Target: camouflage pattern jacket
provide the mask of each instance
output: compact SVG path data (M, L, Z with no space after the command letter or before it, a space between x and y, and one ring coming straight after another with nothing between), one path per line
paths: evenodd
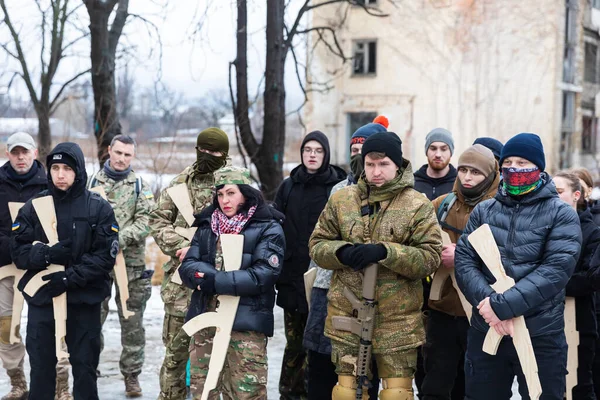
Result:
M382 243L387 251L387 257L379 262L376 296L378 303L376 314L373 347L375 353L392 352L415 348L424 343L425 336L421 310L423 296L421 279L432 273L440 264L442 244L440 231L432 204L420 193L413 189L414 180L409 161L404 160L402 174L378 188L370 186L361 178L357 185L349 186L334 193L322 213L309 242L311 258L322 268L333 269L334 273L328 295L328 313L324 332L334 342L358 347L358 336L348 332L335 330L332 325L332 316L352 316L353 310L351 304L343 295L343 290L346 286L360 299L362 291L362 274L341 263L335 253L345 245L355 243ZM369 215L361 216L361 205L366 201L374 212Z
M150 232L148 224L150 212L155 208L153 193L147 183L142 180L142 186L140 192L136 194L136 181L137 177L134 171L130 172L126 178L118 182L108 177L103 169L89 180L96 186L102 186L106 192L107 200L113 208L119 227L119 246L123 253L127 267L145 266L145 240Z
M185 317L190 303L192 290L184 286L170 282L173 274L180 264L176 252L180 249L192 245L189 240L175 231L176 227L190 228L165 189L161 194L156 208L150 215L150 225L151 233L162 252L172 258L163 266L165 274L161 290L161 296L165 305L165 312L170 315ZM187 185L189 197L195 214L199 214L204 208L212 203L214 191L214 177L213 173L199 174L194 171L193 166L189 166L171 181L169 187L184 183Z

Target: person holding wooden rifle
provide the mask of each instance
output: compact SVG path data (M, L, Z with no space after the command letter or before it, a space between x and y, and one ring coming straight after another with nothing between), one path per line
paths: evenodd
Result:
M145 268L145 240L149 233L149 215L155 206L151 189L143 179L132 170L131 164L136 152L136 143L132 137L119 135L113 138L108 149L109 158L99 172L89 179L88 188L99 186L104 189L108 201L112 206L120 228L119 237L119 247L123 252L127 273L127 287L129 295L127 310L134 315L125 315L121 302L117 300L117 304L121 333L122 351L119 364L125 383L125 393L127 397L140 397L142 393L138 378L144 362L145 346L145 333L143 318L146 304L151 294L151 281L152 271ZM102 304L102 325L106 321L110 296ZM117 297L121 298L121 291L117 283L116 288Z
M229 148L229 141L226 133L220 129L212 127L204 130L197 136L196 155L196 162L182 171L161 194L155 209L150 215L150 225L151 233L162 252L171 258L163 267L165 274L160 295L164 303L165 313L163 325L163 342L166 348L166 352L159 378L160 388L159 400L184 400L186 396L186 367L189 357L189 347L190 339L182 329L191 299L192 290L173 281L174 277L179 275L178 268L190 247L192 240L182 233L193 224L193 215L187 216L176 206L180 201L190 205L190 214L196 214L212 203L214 191L214 172L226 164ZM169 193L169 189L185 184L186 199L173 199Z
M0 169L0 250L0 268L10 265L12 261L9 249L11 229L13 223L9 209L9 202L24 202L48 187L45 169L40 162L36 160L38 152L36 143L30 135L24 132L17 132L9 137L7 141L6 156L8 160ZM20 319L20 315L13 316L14 276L0 281L0 358L11 382L11 391L1 398L4 400L19 400L27 398L28 388L23 369L25 347L22 342L11 344L9 339L12 318Z
M578 211L582 234L582 246L581 253L573 274L566 286L566 295L575 298L576 326L579 335L579 342L577 350L577 384L572 390L572 400L587 400L595 398L592 370L595 353L595 345L597 334L597 324L595 316L594 294L598 281L594 282L593 276L598 274L597 264L593 269L590 262L600 243L600 228L594 223L592 215L585 202L583 207L579 208L580 200L584 195L582 185L576 173L561 171L554 176L553 180L560 199Z
M465 364L466 386L466 399L503 400L511 398L511 387L516 374L522 383L525 379L516 348L525 338L509 336L514 334L514 319L523 315L536 359L527 361L529 366L536 361L543 399L563 399L566 389L567 348L564 317L565 288L579 257L582 239L579 221L576 211L559 199L556 189L545 169L545 156L541 139L536 134L522 133L510 139L503 147L500 160L502 180L495 198L478 204L473 211L455 250L455 272L459 287L474 309L469 330ZM484 224L488 224L499 251L506 274L515 281L515 285L501 293L496 292L490 285L496 281L468 239L468 235ZM484 339L490 327L503 336L495 355L491 355L483 351ZM520 394L528 396L529 390L520 385Z
M65 271L52 273L41 278L46 282L32 298L24 292L28 305L28 317L26 346L31 366L30 399L54 400L56 355L55 342L55 317L52 304L52 299L66 292L67 302L66 343L68 347L74 380L73 391L75 399L98 399L96 370L99 362L101 325L100 321L101 303L109 295L111 280L110 275L118 250L118 228L112 207L97 194L89 192L86 188L87 177L84 156L79 146L74 143L60 143L48 155L46 163L48 167L48 189L34 197L52 196L56 215L56 226L59 242L52 246L46 245L47 239L31 199L21 209L13 226L11 241L11 254L17 267L27 271L18 286L21 292L34 276L51 264L65 266Z
M426 328L427 339L423 349L425 377L421 387L423 399L427 400L438 399L464 399L464 374L457 375L457 371L461 371L467 344L467 332L470 326L466 311L451 278L447 278L441 287L440 296L428 298L429 312ZM489 149L480 144L475 144L461 154L457 164L458 175L453 191L434 200L433 205L442 228L449 236L452 244L445 244L442 253L442 262L439 268L454 269L454 259L456 243L468 221L470 214L476 205L495 196L500 179L497 162ZM432 288L437 288L437 280L446 275L441 272L434 278Z
M197 215L194 225L198 227L189 250L182 264L180 273L185 286L194 289L187 320L205 312L216 311L219 295L239 296L240 300L233 326L224 366L216 390L211 391L209 399L217 399L222 392L225 398L240 400L267 399L267 337L273 336L274 322L275 283L279 275L285 249L285 241L282 225L284 215L265 203L261 192L251 187L250 173L247 169L227 166L215 172L215 194L213 204ZM208 372L210 354L218 350L211 345L216 328L207 328L195 334L190 346L191 374L191 387L193 398L200 398ZM220 239L221 234L238 234L244 236L242 263L238 271L223 271L223 250Z
M439 267L442 247L441 236L434 209L430 201L413 188L413 175L410 162L402 157L402 142L394 132L380 132L372 135L365 141L362 150L365 171L356 185L346 187L333 194L322 213L309 242L311 258L322 268L334 270L328 297L328 311L325 333L332 341L332 359L336 366L338 381L332 392L332 400L356 400L358 388L364 399L368 399L368 370L356 377L355 371L369 365L371 351L376 362L383 388L379 398L386 400L413 400L412 382L417 362L417 347L424 343L425 335L421 310L423 302L422 279ZM367 303L370 308L368 318L361 321L353 318L356 307ZM348 326L357 327L353 332L372 331L372 343L346 330ZM377 269L371 288L363 284L363 279L367 282L367 273ZM367 289L374 294L374 298L368 298ZM359 358L359 348L364 350Z

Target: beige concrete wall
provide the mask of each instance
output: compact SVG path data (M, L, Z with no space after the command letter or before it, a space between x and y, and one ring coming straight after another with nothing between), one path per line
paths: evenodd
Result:
M333 151L332 162L342 163L346 161L348 142L347 112L374 111L390 117L390 128L403 139L406 157L418 166L425 162L424 139L427 131L439 126L450 129L454 135L457 155L479 136L492 136L504 141L519 132L534 132L542 136L548 159L548 166L556 164L562 98L559 83L562 79L564 0L523 1L519 0L415 0L403 2L395 6L386 1L381 1L380 9L390 15L384 18L369 16L360 7L326 6L313 10L312 27L336 24L346 15L344 25L335 29L346 56L351 56L352 40L376 38L378 43L377 74L373 77L352 77L350 63L342 66L340 60L321 44L309 58L311 79L319 81L331 80L334 89L326 93L313 93L305 114L308 130L321 129L330 136ZM312 35L313 43L319 39Z

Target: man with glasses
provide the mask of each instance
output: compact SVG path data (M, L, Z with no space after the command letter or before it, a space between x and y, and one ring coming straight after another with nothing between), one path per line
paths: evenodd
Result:
M156 209L150 215L150 223L151 233L162 252L172 258L163 267L165 273L161 293L165 309L163 333L163 342L166 348L165 358L160 373L160 390L159 400L182 400L186 398L186 366L189 356L189 348L190 339L182 329L191 298L192 290L171 281L190 247L190 240L177 232L176 228L189 228L184 217L179 211L166 189L161 193ZM207 128L198 135L196 148L197 161L174 178L169 187L181 184L187 185L189 199L196 215L212 203L214 184L213 172L226 164L229 148L227 133L217 128Z
M286 246L285 259L277 285L278 294L277 303L284 311L285 334L287 343L285 349L279 387L281 399L305 399L307 395L305 385L304 370L306 355L302 342L308 314L308 307L305 296L303 275L308 269L310 262L308 250L308 240L335 184L346 178L346 173L339 167L330 165L330 151L328 139L321 131L313 131L304 138L301 147L301 156L302 164L292 170L289 177L283 181L278 190L275 200L276 207L285 214L284 231L286 238Z

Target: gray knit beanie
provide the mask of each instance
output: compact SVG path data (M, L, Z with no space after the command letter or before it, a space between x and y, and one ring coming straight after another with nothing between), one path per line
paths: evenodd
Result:
M448 145L452 155L454 152L454 143L451 132L443 128L435 128L428 133L426 137L425 148L425 154L432 142L442 142Z

